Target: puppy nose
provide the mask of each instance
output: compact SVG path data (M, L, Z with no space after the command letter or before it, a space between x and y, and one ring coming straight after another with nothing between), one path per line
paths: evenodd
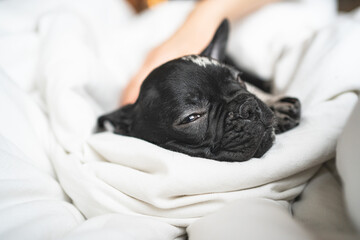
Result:
M254 98L253 98L246 100L239 108L239 113L241 118L244 119L252 119L256 116L259 116L260 114L260 110L259 106L257 102Z

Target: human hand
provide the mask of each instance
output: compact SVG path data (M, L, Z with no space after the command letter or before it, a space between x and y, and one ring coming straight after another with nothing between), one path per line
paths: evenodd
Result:
M199 54L203 50L203 46L206 45L210 38L211 30L209 34L203 34L199 31L196 32L203 37L188 37L190 36L194 36L195 29L185 26L184 28L180 28L173 36L160 45L149 52L138 72L137 72L124 89L122 97L120 101L120 105L124 105L134 103L139 95L140 89L142 83L150 72L154 69L167 61L187 55L192 54Z
M141 85L148 74L155 68L168 61L185 55L194 54L199 54L209 42L220 22L226 17L231 20L245 15L255 10L266 3L278 0L222 0L221 0L213 1L199 1L194 9L180 28L165 42L152 50L147 56L141 68L130 81L124 90L119 104L122 105L130 104L135 102L139 94Z
M139 95L140 89L142 83L150 72L157 67L166 62L179 56L181 53L176 50L176 48L172 47L173 43L169 43L165 42L148 53L147 57L142 65L139 70L130 81L125 88L123 92L122 98L120 100L120 105L124 105L134 103Z
M146 77L151 71L154 68L160 63L160 60L157 60L157 54L155 49L149 53L142 66L132 79L130 81L124 89L122 97L120 101L120 105L124 105L131 104L135 102L139 94L141 85L143 81Z
M216 5L211 1L201 1L196 6L193 12L189 16L182 26L168 39L163 43L149 52L145 60L139 70L130 81L124 90L119 104L122 105L130 104L135 102L139 94L141 85L144 80L153 69L170 60L190 54L199 54L208 43L217 27L223 18L222 16L215 14L220 12L218 6L221 1L215 1Z

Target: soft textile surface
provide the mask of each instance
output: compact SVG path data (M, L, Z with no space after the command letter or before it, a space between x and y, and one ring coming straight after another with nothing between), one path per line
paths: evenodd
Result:
M275 144L262 158L240 163L227 163L191 157L163 149L141 140L107 133L93 134L96 119L99 115L116 107L120 90L139 66L147 51L171 34L182 21L191 8L193 3L177 2L161 6L136 18L122 1L27 1L20 4L16 0L0 2L0 66L8 76L2 76L1 80L10 79L26 92L26 98L20 101L20 111L26 112L31 131L22 130L22 115L8 115L18 119L19 124L11 118L2 118L1 133L23 151L31 163L44 174L53 176L55 172L62 187L75 205L66 205L68 200L60 189L54 193L70 211L77 211L74 206L87 218L96 219L105 226L112 221L112 216L101 218L102 214L117 213L133 215L134 219L144 216L144 226L169 234L163 239L179 237L182 232L166 223L185 228L195 220L220 208L228 202L243 198L256 197L272 199L284 204L298 195L323 162L334 157L336 141L357 99L357 92L360 88L360 69L357 65L360 61L360 39L359 24L351 19L336 19L334 2L329 0L291 1L271 5L241 22L233 33L229 50L242 65L262 76L274 78L277 93L299 97L303 103L303 116L299 127L277 137ZM14 108L4 103L1 107L2 112L10 112ZM82 219L78 211L73 219L82 223ZM137 229L136 220L129 222L133 229ZM24 139L33 139L31 147ZM123 224L122 215L118 215L119 221L114 221ZM54 169L46 159L51 159ZM141 235L151 239L150 234Z
M58 154L64 154L62 147L57 144L44 115L39 108L24 91L14 84L13 80L0 71L0 106L1 112L6 113L6 117L0 118L1 133L0 140L0 239L31 239L38 240L59 239L64 237L68 239L97 239L101 238L112 239L164 240L175 239L183 235L183 230L160 221L122 214L104 214L86 221L83 215L71 202L55 178L51 164L48 158L53 151L59 151Z
M360 205L359 207L360 194L358 190L359 175L360 165L359 159L360 153L359 145L360 143L360 127L359 123L360 119L360 101L359 101L347 124L345 129L339 140L337 148L337 164L339 171L341 177L344 183L344 191L347 211L353 222L353 226L360 232Z
M270 239L285 240L290 239L294 240L313 239L313 236L308 232L289 215L283 207L267 199L241 199L231 203L219 211L204 217L189 226L187 230L190 239L203 240L234 239ZM276 224L268 224L274 222L275 219ZM258 230L261 225L261 231ZM220 223L227 223L225 224L218 224Z

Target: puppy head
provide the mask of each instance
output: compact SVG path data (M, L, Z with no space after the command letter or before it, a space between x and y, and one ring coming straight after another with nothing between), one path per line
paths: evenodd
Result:
M223 21L210 44L200 56L192 55L170 61L153 70L142 84L141 91L136 103L122 107L116 111L99 118L99 126L102 127L105 121L109 121L115 128L115 133L131 136L143 139L168 149L185 153L190 155L224 161L244 161L254 157L260 157L271 147L273 140L273 134L274 116L272 111L254 95L248 92L240 77L240 73L234 68L221 63L224 58L228 32L228 21Z

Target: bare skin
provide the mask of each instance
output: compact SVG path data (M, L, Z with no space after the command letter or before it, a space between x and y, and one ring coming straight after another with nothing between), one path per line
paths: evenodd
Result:
M135 102L139 94L141 84L148 74L156 67L172 59L191 54L199 54L210 41L214 33L218 26L224 18L228 18L232 22L245 16L267 4L278 1L279 0L205 0L197 3L193 10L189 15L183 24L170 38L149 52L143 64L135 75L130 81L124 90L119 103L121 106Z

